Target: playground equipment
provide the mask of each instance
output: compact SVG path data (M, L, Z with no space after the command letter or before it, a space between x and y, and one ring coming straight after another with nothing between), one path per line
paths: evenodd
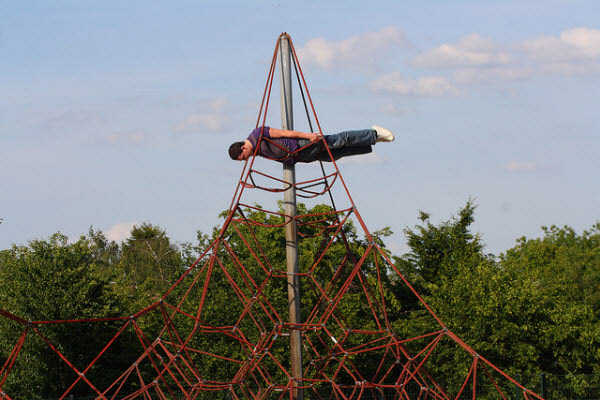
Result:
M248 399L412 399L512 398L516 389L525 400L541 399L476 352L447 328L396 267L366 226L335 162L302 166L310 176L297 181L294 167L286 166L282 180L266 172L279 164L253 157L246 161L219 236L161 298L148 307L131 316L63 321L29 321L0 309L0 318L7 318L22 326L22 332L0 371L0 399L12 400L10 394L1 390L12 370L23 346L32 336L45 342L50 350L73 370L72 382L61 398L68 399L75 388L86 387L100 399L192 399L215 398ZM265 125L277 60L281 57L283 129L292 129L291 70L293 65L311 132L322 132L293 44L287 34L282 34L275 48L256 126ZM43 335L41 326L51 324L91 324L108 322L121 324L119 329L93 360L81 365L69 359ZM111 348L126 334L134 334L139 340L139 356L110 386L98 387L90 373L101 358L110 357ZM402 317L390 318L391 299L384 289L381 276L392 270L397 280L418 306L408 311L421 313L427 322L417 336L402 337ZM460 387L451 394L430 371L432 364L453 361L440 358L439 349L444 346L460 347L469 363ZM258 231L286 230L287 266L274 264L272 255L278 245ZM296 214L296 196L311 201L328 198L332 205L315 214ZM280 196L282 192L286 194L283 210L258 207L252 203L253 194L260 193L265 199ZM365 235L367 246L359 251L351 248L347 235L351 221ZM321 237L320 246L312 250L309 258L297 253L302 237ZM227 294L228 302L216 310L209 297L216 291ZM333 254L329 251L334 243L342 244L346 252ZM358 310L363 317L359 322L350 315Z

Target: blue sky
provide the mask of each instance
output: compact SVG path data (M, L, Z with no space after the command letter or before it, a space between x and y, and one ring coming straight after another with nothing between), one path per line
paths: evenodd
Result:
M498 253L512 247L519 236L540 237L542 225L570 225L580 232L600 220L598 98L600 91L600 4L596 1L339 1L126 1L63 1L45 2L0 0L0 219L0 249L59 231L75 239L93 225L118 241L123 239L132 224L146 221L162 226L175 241L194 241L196 229L206 231L220 223L217 214L228 207L243 164L230 161L225 151L231 141L245 138L254 126L276 38L284 31L292 35L324 133L381 125L396 133L395 143L375 146L375 153L340 163L341 172L366 223L372 231L388 225L397 233L386 242L398 255L406 250L402 229L416 225L419 209L431 213L434 222L451 218L471 197L478 206L474 231L481 234L489 252ZM280 125L278 109L272 109L267 123ZM298 114L295 129L307 128Z

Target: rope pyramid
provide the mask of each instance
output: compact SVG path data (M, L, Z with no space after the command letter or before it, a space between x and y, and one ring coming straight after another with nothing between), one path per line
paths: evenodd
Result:
M65 378L72 383L60 398L66 399L77 390L84 388L100 399L293 399L294 386L303 388L305 399L414 399L512 398L515 388L525 400L541 399L476 352L447 328L396 267L367 228L332 157L331 163L302 166L317 173L295 184L298 196L313 202L327 195L332 204L312 213L302 213L292 218L276 207L269 209L252 204L255 192L272 199L292 185L270 174L270 169L279 164L255 156L245 163L225 220L218 236L167 292L153 304L133 315L114 318L81 319L65 321L29 321L0 309L0 315L23 328L0 372L0 400L13 398L2 390L27 340L42 340L50 351L70 368L72 375ZM116 325L115 334L91 360L71 360L44 335L44 327L50 324L107 324ZM301 244L310 238L317 246L301 256L299 277L302 285L302 323L288 323L288 303L285 295L288 273L279 260L282 250L277 234L293 221L297 224ZM402 320L391 320L390 313L395 301L384 288L381 277L390 273L397 276L396 284L402 286L418 306L417 310L431 322L417 336L403 337ZM438 351L443 345L461 348L468 363L460 387L452 393L442 386L429 370L434 363L445 362ZM136 360L122 371L115 381L100 388L98 365L110 359L127 336L137 337ZM289 334L295 331L301 331L304 358L302 379L295 380L290 371ZM321 130L293 45L290 41L295 70L311 130L313 117ZM279 47L275 47L256 127L265 125ZM349 226L358 226L366 238L366 247L358 249L349 242ZM341 208L334 204L334 193L346 203ZM212 301L216 292L226 303ZM323 139L310 145L322 145L329 151ZM346 252L331 251L341 246Z

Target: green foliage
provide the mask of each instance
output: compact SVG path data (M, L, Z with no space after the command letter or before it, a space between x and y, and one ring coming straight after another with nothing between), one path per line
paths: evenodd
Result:
M544 371L559 374L579 374L600 373L600 289L600 224L596 223L590 230L578 235L569 227L559 228L555 226L544 228L545 237L538 239L519 238L517 245L500 256L500 264L504 273L508 274L521 290L521 295L528 294L527 299L521 298L522 303L527 305L536 318L531 321L536 327L535 358Z
M33 240L26 246L16 246L0 253L0 307L24 319L34 321L50 321L117 316L121 314L119 303L108 282L96 273L95 256L91 241L84 238L70 245L65 236L56 233L48 240ZM86 324L63 324L37 325L29 328L26 342L3 389L15 398L38 398L42 396L59 396L67 389L66 384L74 380L75 374L43 340L42 335L78 368L83 369L118 330L118 323L90 323ZM0 319L0 359L6 359L25 327L6 319ZM97 380L105 383L116 376L110 370ZM101 360L89 373L107 368L106 360ZM81 393L76 389L75 394Z
M121 258L121 250L119 245L115 242L107 239L103 232L99 231L94 231L93 227L90 227L88 237L96 271L108 279L114 279L116 278L115 274L117 270L114 268L119 262Z
M578 235L569 227L544 229L545 238L529 240L523 238L511 249L497 259L484 253L480 238L468 231L474 219L474 207L469 201L456 218L435 226L430 223L428 214L421 213L421 220L426 224L406 232L411 250L407 255L396 259L396 263L416 285L426 301L447 327L491 362L513 375L519 375L526 385L535 385L541 372L556 374L598 373L600 357L599 301L600 273L600 237L597 223L591 231ZM451 363L460 359L460 348L440 350L431 371L448 380L444 384L450 389L456 389L461 382L456 378L468 365L469 360ZM435 325L422 314L414 313L409 323L414 334L419 327Z
M171 243L165 231L148 223L144 223L139 226L135 225L131 231L131 237L122 244L121 266L127 282L136 288L145 285L143 292L154 292L154 296L159 296L171 286L183 271L182 259L177 246Z
M485 253L482 238L471 232L476 208L470 201L453 218L435 225L424 212L420 214L421 225L405 231L410 252L394 259L396 265L450 330L490 361L514 376L518 375L527 386L536 386L541 372L561 375L600 374L600 223L579 235L570 228L546 227L542 239L519 238L515 246L497 257ZM235 222L224 232L215 227L210 235L198 231L197 243L175 246L162 228L146 223L133 229L131 238L120 244L108 241L102 232L91 229L88 235L71 244L59 233L46 240L35 240L0 252L0 307L27 320L58 320L129 315L156 302L207 247L216 240L217 263L204 269L205 256L166 300L177 306L194 279L210 279L200 319L212 326L239 326L250 341L260 340L261 334L273 327L273 312L255 309L258 323L247 317L238 319L244 307L229 283L234 282L251 298L271 270L285 271L285 228L266 229ZM343 267L363 257L370 241L359 236L352 222L343 227L348 243L321 226L334 220L318 222L330 208L322 204L309 209L300 204L297 211L306 223L300 226L299 252L301 272L308 272L319 259L319 266L311 271L315 281L304 277L301 282L304 318L320 296L314 281L324 284L340 273L345 281L350 269ZM65 382L73 381L73 373L35 332L28 332L27 340L3 390L16 399L63 395ZM364 278L379 292L379 278L390 321L400 337L414 337L440 328L398 276L382 266L380 257L371 255L364 261ZM85 367L123 323L38 325L37 330L80 368ZM462 349L447 342L438 347L426 369L451 392L456 391L471 361ZM110 356L101 358L89 374L101 385L114 381L115 375L129 366L141 347L134 333L127 332L112 346ZM352 286L339 307L349 326L368 330L376 327L363 292ZM219 334L205 332L192 338L190 345L241 361L248 355L235 340ZM198 354L195 361L202 374L224 381L232 377L239 365ZM283 321L287 320L287 292L285 275L271 278L263 291ZM4 362L25 327L9 319L0 317L0 363ZM243 215L257 224L283 225L283 216L258 209L243 209ZM139 319L138 324L150 338L157 335L164 323L159 311ZM193 315L203 297L204 285L195 285L179 308ZM175 316L174 323L184 337L195 329L192 319ZM285 367L289 364L287 347L282 339L271 352ZM378 365L370 355L353 356L353 362L365 369ZM387 228L372 234L378 244L392 232ZM77 385L73 395L92 395L86 387ZM286 380L273 364L271 371L276 382ZM340 328L334 324L328 327L336 336ZM245 276L238 267L241 263L248 270ZM321 259L320 255L327 245L327 252Z
M397 266L411 281L426 293L435 288L428 288L427 285L434 285L442 278L453 274L457 264L477 264L484 258L483 251L483 244L479 236L472 234L469 229L474 220L475 207L470 200L463 209L459 210L458 216L449 221L443 222L437 227L430 222L430 215L421 211L419 217L424 225L416 227L416 231L406 228L405 232L410 252L402 257L395 259Z

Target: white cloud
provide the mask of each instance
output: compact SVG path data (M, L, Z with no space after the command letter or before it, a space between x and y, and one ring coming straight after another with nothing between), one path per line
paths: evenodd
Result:
M194 131L205 129L214 132L220 132L225 130L229 127L231 120L228 112L229 104L229 100L224 97L220 97L211 101L205 106L206 110L201 112L191 114L182 122L175 126L175 130L179 132Z
M501 45L488 38L484 38L475 33L464 37L454 44L444 44L418 55L412 60L412 64L418 67L433 68L442 68L454 70L454 81L464 84L472 83L523 80L539 75L580 75L600 73L600 30L581 27L563 31L557 36L539 36L508 45Z
M348 68L355 67L362 68L367 67L371 68L376 64L375 60L381 56L395 48L401 47L405 45L406 41L404 33L396 27L392 26L388 26L377 32L369 32L358 35L345 40L335 42L327 40L323 38L316 38L309 41L303 47L298 50L298 55L301 65L314 66L325 69L331 70L339 68Z
M536 38L525 40L520 46L530 58L541 61L558 61L571 60L594 59L600 59L600 30L581 27L570 29L562 32L559 37L549 36L541 36Z
M436 76L430 76L420 77L416 79L405 79L400 72L392 72L394 73L385 74L377 78L370 83L370 88L376 92L400 95L435 96L439 96L447 94L456 94L459 92L458 88L445 78Z
M522 162L511 160L511 161L507 163L504 167L504 169L510 172L529 172L536 171L537 169L537 163L532 161Z
M503 50L492 40L474 33L460 39L455 45L444 44L417 56L412 60L413 64L420 67L433 68L449 68L464 67L505 65L511 63L512 57L508 52Z
M118 242L122 241L126 239L130 236L131 231L134 226L138 224L137 222L119 222L109 229L105 234L106 238L110 241L114 241Z
M520 44L519 48L528 59L537 63L541 72L556 75L564 75L568 76L575 75L600 74L600 30L579 27L563 31L558 37L552 36L542 36L524 41Z
M563 31L557 36L542 36L515 43L502 44L476 33L470 34L461 38L455 43L445 43L422 53L412 59L411 64L416 67L445 69L454 74L452 81L443 74L439 76L424 76L414 79L405 78L398 72L387 73L370 82L370 88L375 92L409 96L435 96L460 93L457 84L470 84L524 80L541 75L567 75L600 74L600 30L580 27ZM311 39L299 52L301 63L329 70L339 70L347 68L362 68L375 66L378 59L397 48L407 44L404 33L395 27L389 26L377 32L370 32L355 36L345 40L334 42L321 38ZM398 114L402 111L388 107L384 112Z
M533 75L534 71L529 67L523 67L501 66L503 67L483 68L471 68L457 69L454 73L455 82L464 83L494 82L499 81L510 81L521 80L529 78Z

